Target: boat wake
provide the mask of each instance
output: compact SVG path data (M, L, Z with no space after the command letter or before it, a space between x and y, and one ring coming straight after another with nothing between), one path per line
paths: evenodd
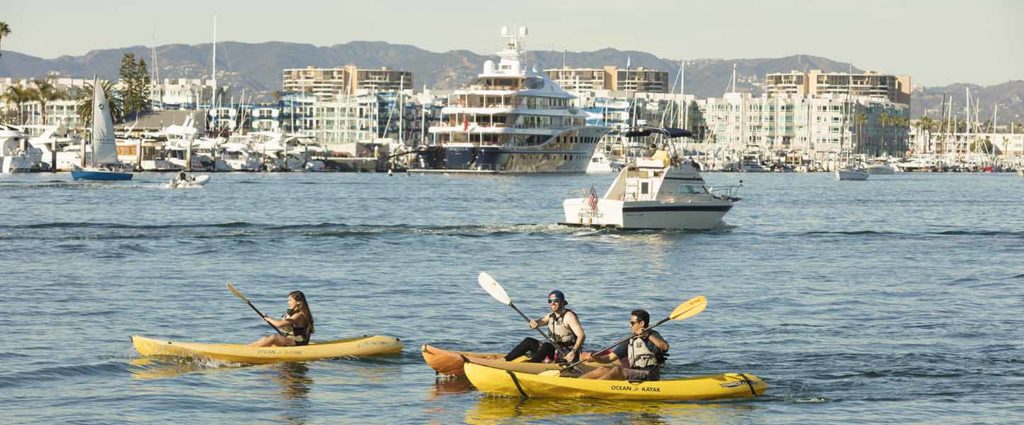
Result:
M281 225L247 222L137 225L104 222L94 223L52 222L23 225L0 225L0 240L16 240L20 239L41 240L57 239L62 240L100 240L145 238L154 239L183 238L213 239L258 238L266 237L281 238L295 237L306 238L359 238L401 236L442 236L466 238L500 237L530 235L544 236L549 235L572 235L577 229L551 224L491 224L452 226L412 225L352 225L340 223Z

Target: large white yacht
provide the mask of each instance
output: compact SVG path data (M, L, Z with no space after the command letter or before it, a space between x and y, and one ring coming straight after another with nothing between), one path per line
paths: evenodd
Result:
M433 141L418 150L414 169L423 171L515 173L585 173L601 136L608 131L607 127L586 125L586 112L571 106L572 95L562 89L542 73L527 69L523 61L523 39L528 34L525 27L510 31L508 27L502 27L502 34L508 41L505 49L499 52L500 62L496 64L489 60L484 63L483 70L474 84L453 93L447 106L441 110L441 123L428 129Z

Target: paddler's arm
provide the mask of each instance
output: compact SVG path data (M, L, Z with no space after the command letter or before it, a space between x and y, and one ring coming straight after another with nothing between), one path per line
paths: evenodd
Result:
M550 314L548 314L538 319L530 321L530 327L534 329L540 326L546 326L548 323Z
M581 349L586 338L585 333L575 313L573 313L566 318L567 324L576 336L576 341L571 351L566 358L567 361L571 362L577 359L581 351Z
M663 352L669 352L669 344L661 337L659 333L652 331L649 335L648 340L661 350Z
M607 351L596 353L591 356L584 356L584 360L588 358L592 361L604 363L611 363L616 361L620 358L616 351L620 351L618 347L622 347L626 344L625 342L621 345L613 348Z
M304 314L300 312L279 320L272 319L268 316L264 315L264 320L278 328L289 326L294 327L296 324L301 322L302 314Z

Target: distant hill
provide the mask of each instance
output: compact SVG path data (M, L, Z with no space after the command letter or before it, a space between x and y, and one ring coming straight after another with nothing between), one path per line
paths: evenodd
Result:
M322 48L309 44L277 42L254 43L218 42L217 68L219 81L232 87L234 94L246 89L247 97L253 93L262 94L262 100L269 100L271 91L282 89L282 70L286 68L317 67L333 67L355 64L363 68L386 67L413 71L417 91L424 86L439 89L457 88L472 80L481 71L484 60L497 60L496 55L481 55L465 50L456 50L440 53L424 50L414 46L378 42L355 41ZM769 72L806 71L812 69L843 72L849 69L849 64L815 56L795 55L781 58L745 59L696 59L685 62L685 91L701 98L721 96L726 90L732 75L732 65L737 64L737 90L760 93L758 83ZM43 59L6 50L0 58L0 76L21 77L44 76L48 71L84 78L96 75L106 79L116 79L123 53L133 53L152 69L152 50L141 45L124 48L95 50L81 56L63 56L53 59ZM608 48L589 52L529 51L526 56L527 65L540 70L565 65L577 67L625 66L628 60L632 66L670 71L670 81L675 81L680 62L639 51L627 51ZM193 78L210 74L211 44L193 45L173 44L156 47L160 78L186 77ZM1024 112L1021 96L1024 91L1024 83L1017 81L997 86L985 87L972 86L972 96L976 91L983 107L983 116L991 115L992 104L999 104L999 116L1019 120ZM958 105L963 106L963 87L958 85L925 89L915 90L912 102L913 117L918 117L926 110L939 108L943 91L959 97Z
M983 122L991 119L996 106L998 106L997 123L1018 122L1024 122L1024 81L1016 80L1001 84L984 87L972 84L955 84L939 87L926 87L916 88L912 94L912 116L919 117L926 113L933 118L939 118L941 114L943 97L945 93L947 103L952 102L952 112L959 115L963 119L966 101L965 88L970 88L972 111L976 101L980 110L979 115Z

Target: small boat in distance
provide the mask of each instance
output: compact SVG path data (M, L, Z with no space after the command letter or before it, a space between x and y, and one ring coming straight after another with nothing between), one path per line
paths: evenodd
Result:
M75 165L71 172L73 180L85 180L108 181L131 180L133 176L128 165L121 163L117 158L115 137L112 118L109 109L109 105L102 86L95 77L94 80L92 142L92 155L89 162L91 166L84 168Z
M847 164L835 171L836 179L842 181L862 181L867 180L870 174L868 170L857 165L851 164Z
M173 189L180 188L201 188L210 180L210 176L208 175L189 176L183 172L171 181L165 187Z

